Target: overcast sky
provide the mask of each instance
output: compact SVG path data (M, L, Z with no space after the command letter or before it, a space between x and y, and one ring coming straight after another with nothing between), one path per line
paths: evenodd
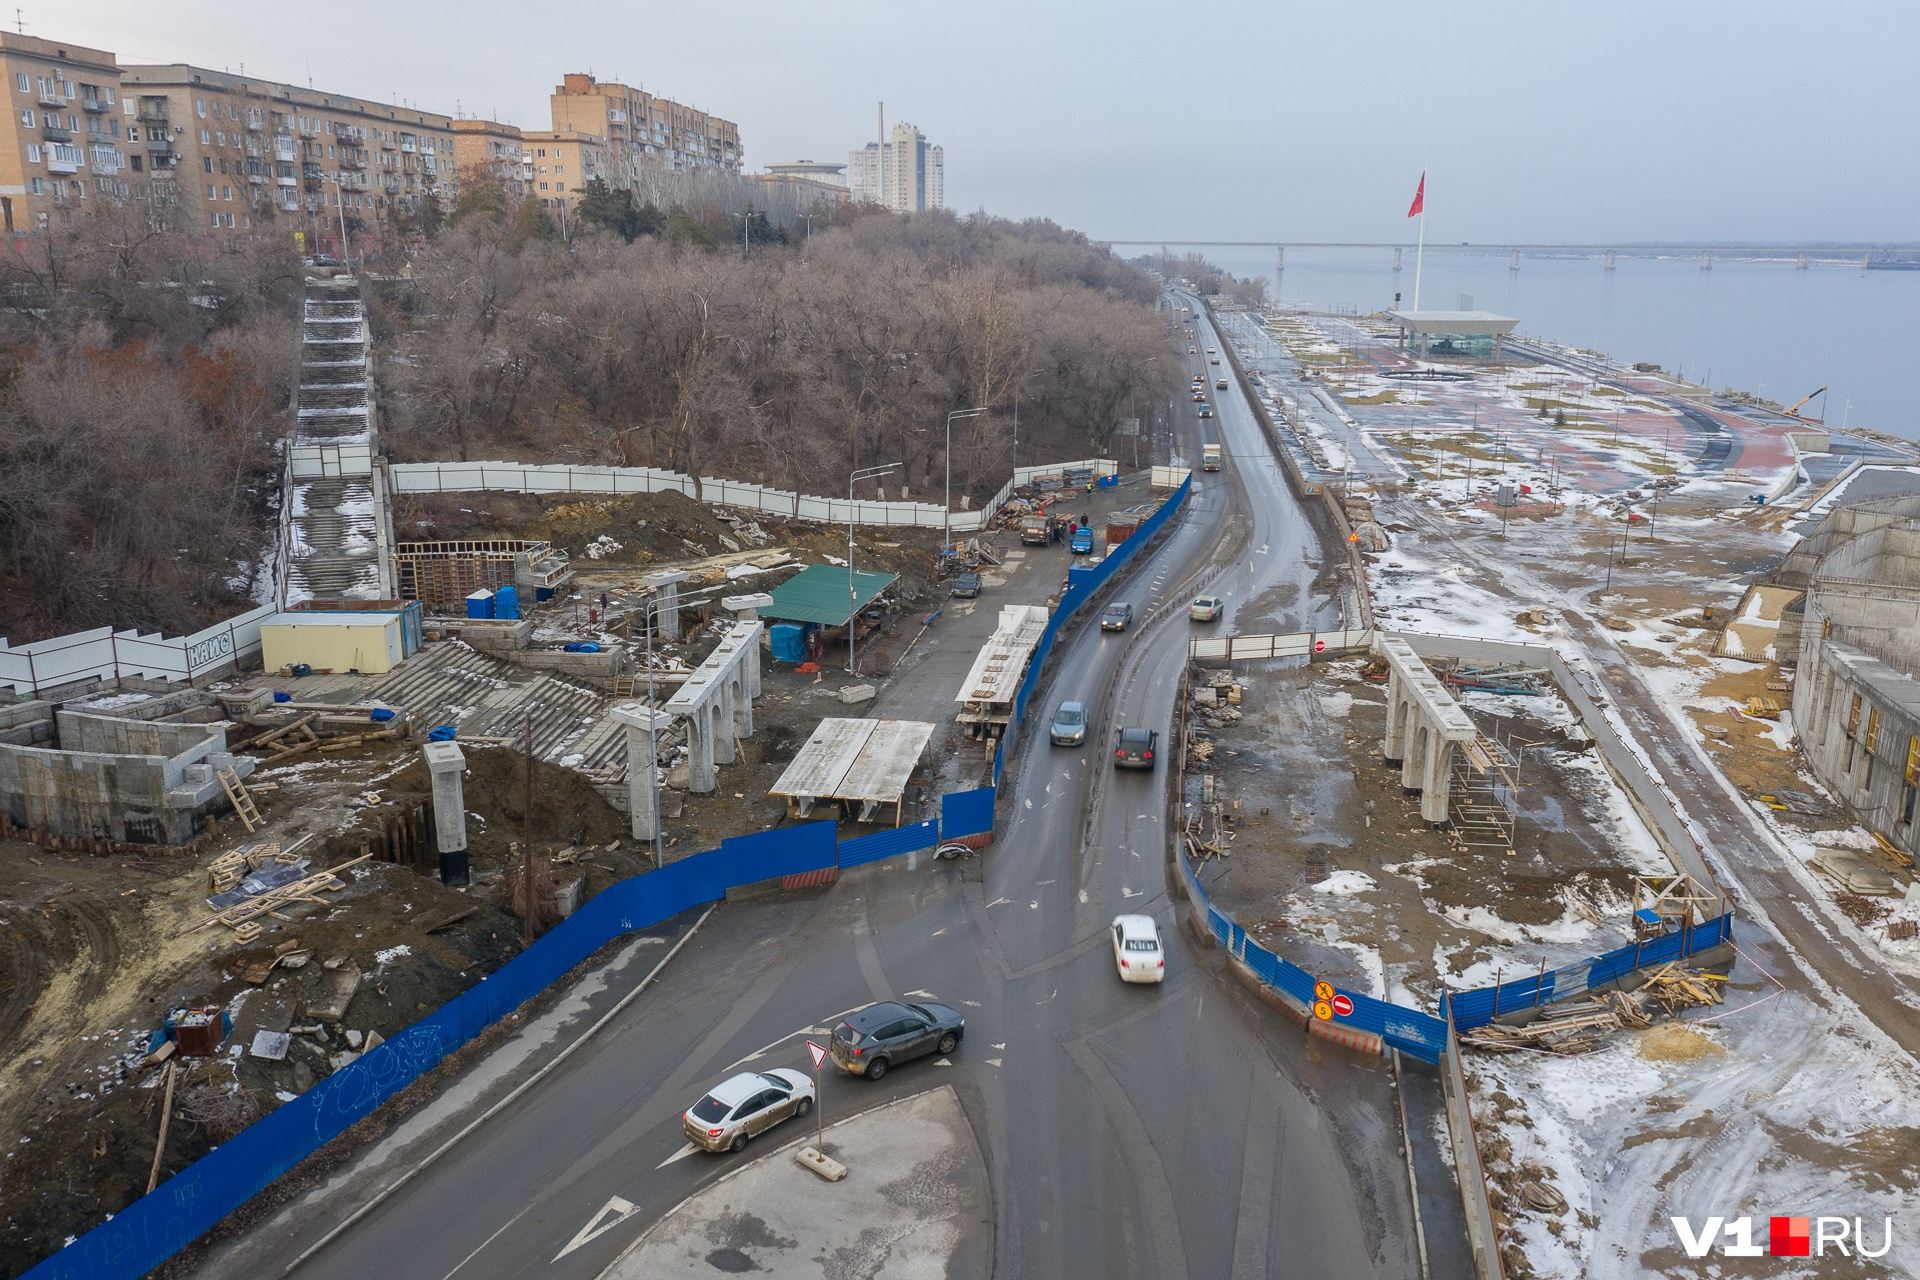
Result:
M738 121L750 167L799 158L838 160L874 136L877 101L945 148L947 204L1012 216L1046 216L1103 238L1379 240L1411 235L1404 213L1423 165L1429 170L1429 238L1439 241L1915 240L1920 189L1913 124L1920 119L1920 80L1909 64L1920 21L1914 4L1685 0L1656 3L1226 3L1189 8L1127 0L1064 4L1043 0L622 4L335 0L321 9L158 3L154 0L28 1L27 32L113 50L123 62L186 61L370 97L548 127L547 96L563 72L590 69Z

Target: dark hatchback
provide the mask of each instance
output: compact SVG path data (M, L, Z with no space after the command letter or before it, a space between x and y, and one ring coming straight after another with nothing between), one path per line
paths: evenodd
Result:
M928 1054L951 1054L964 1034L964 1017L950 1007L932 1002L917 1003L881 1002L848 1016L835 1027L828 1045L833 1062L848 1072L877 1080L892 1066Z

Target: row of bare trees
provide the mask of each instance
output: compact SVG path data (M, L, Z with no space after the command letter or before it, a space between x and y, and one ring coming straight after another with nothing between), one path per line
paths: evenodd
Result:
M242 234L220 242L167 229L167 219L144 205L95 199L88 213L48 235L7 240L0 248L0 597L0 633L16 643L102 625L186 634L243 606L271 538L276 440L283 431L297 369L300 263L276 236Z
M943 475L947 414L984 405L992 412L955 423L952 460L956 491L991 492L1013 464L1016 426L1022 463L1105 451L1119 418L1149 416L1172 395L1183 373L1150 276L1081 237L1045 222L1016 223L979 216L867 214L835 223L791 244L705 252L644 237L585 236L569 244L517 239L491 226L464 224L441 235L387 292L379 319L390 444L407 459L501 459L655 466L831 493L841 491L852 468L902 463L887 485L931 498Z

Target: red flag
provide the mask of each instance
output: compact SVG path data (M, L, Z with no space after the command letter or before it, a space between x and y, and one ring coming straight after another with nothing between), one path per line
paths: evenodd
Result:
M1421 215L1424 211L1424 191L1425 175L1423 170L1415 196L1406 216L1410 218Z

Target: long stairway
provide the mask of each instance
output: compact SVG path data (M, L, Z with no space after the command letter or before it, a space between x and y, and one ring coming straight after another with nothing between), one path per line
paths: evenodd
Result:
M309 277L303 321L302 373L297 405L298 422L288 470L289 552L287 603L314 598L379 599L393 596L389 550L391 524L383 476L377 464L376 429L373 410L370 339L357 280L350 276Z

